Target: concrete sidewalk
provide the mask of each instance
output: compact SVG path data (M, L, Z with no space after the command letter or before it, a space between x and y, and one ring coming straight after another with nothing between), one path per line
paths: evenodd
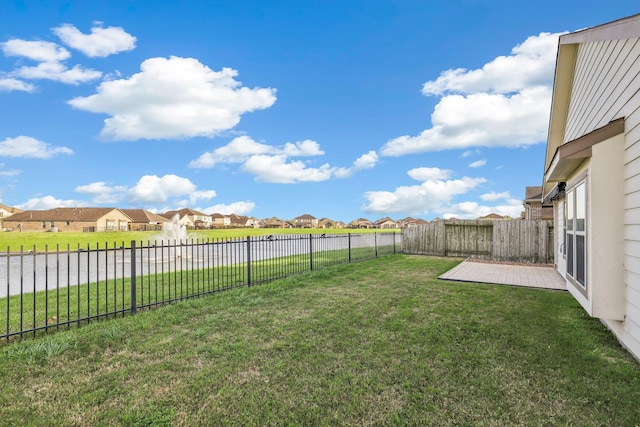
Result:
M439 279L455 281L487 283L529 287L559 290L566 290L566 286L564 278L551 266L535 266L480 262L466 260L439 277Z

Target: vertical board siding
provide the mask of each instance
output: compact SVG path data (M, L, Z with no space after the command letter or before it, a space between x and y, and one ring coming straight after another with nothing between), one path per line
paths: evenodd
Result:
M403 233L403 252L408 254L457 257L470 257L506 261L533 263L553 263L553 221L501 220L492 221L482 220L448 220L444 221L436 221L423 225L408 228Z

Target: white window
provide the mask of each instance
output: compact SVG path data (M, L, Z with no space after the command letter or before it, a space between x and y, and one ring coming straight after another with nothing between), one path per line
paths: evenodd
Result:
M119 230L122 231L127 231L128 229L128 225L126 221L120 221L119 224Z
M571 281L586 290L587 283L586 278L586 261L587 257L586 238L586 182L583 180L567 191L566 195L566 215L565 219L566 239L567 275L573 280Z
M106 229L111 231L115 230L115 221L113 220L107 220L106 223Z

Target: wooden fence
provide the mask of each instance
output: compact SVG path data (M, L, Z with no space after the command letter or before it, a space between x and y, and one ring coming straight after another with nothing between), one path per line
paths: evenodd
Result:
M437 256L462 257L470 257L503 261L523 262L549 264L554 262L553 237L553 221L503 220L437 220L426 224L408 228L403 231L403 253Z

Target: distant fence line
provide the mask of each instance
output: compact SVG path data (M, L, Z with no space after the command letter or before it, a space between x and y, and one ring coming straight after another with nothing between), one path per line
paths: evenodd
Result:
M9 342L11 338L48 332L85 324L97 319L135 314L139 310L206 295L238 287L246 287L283 277L339 264L343 264L401 252L402 235L394 232L358 234L327 234L250 236L232 239L144 242L131 241L130 246L114 243L112 247L83 248L38 252L12 252L9 247L0 256L0 338Z
M426 224L408 228L403 231L403 253L436 256L463 257L472 257L492 260L548 264L553 262L553 221L541 220L437 220Z

